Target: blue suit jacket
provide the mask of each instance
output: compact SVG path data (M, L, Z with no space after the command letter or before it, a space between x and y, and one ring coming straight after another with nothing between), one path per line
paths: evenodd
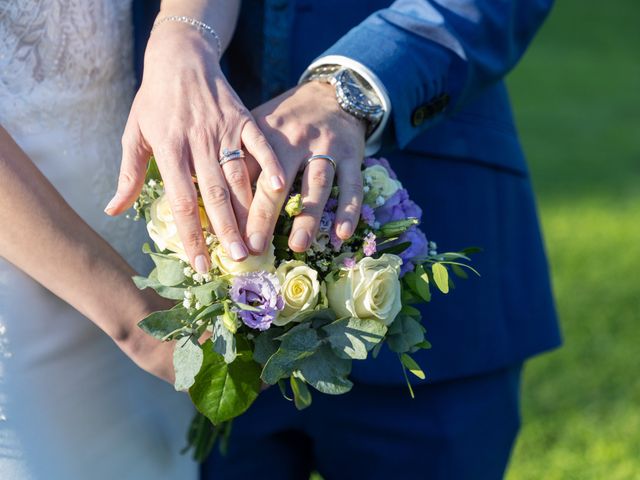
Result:
M532 188L514 124L503 77L515 65L550 9L551 0L400 0L392 3L382 0L245 0L234 39L224 58L229 80L250 108L294 86L304 69L319 55L334 54L350 57L369 67L383 81L392 102L392 115L384 136L383 151L416 202L424 209L423 227L429 237L437 241L442 251L477 245L485 250L473 259L483 278L460 281L451 296L437 296L422 311L433 349L417 356L432 381L465 376L501 368L558 345L560 340ZM354 363L354 378L371 383L402 383L397 357L384 350L376 360ZM136 3L140 53L149 27L151 2Z

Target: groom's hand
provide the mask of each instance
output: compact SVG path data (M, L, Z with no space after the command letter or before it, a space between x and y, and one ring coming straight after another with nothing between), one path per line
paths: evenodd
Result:
M258 177L255 195L250 208L246 231L246 240L249 247L255 254L263 251L272 235L279 213L298 172L304 170L301 190L304 212L295 217L289 241L290 248L297 252L304 252L316 236L324 207L329 197L335 174L339 188L339 200L334 228L339 238L346 240L351 236L359 220L363 194L362 189L361 165L364 154L366 124L341 109L337 102L334 89L331 85L314 81L298 86L260 106L252 111L255 120L275 152L285 172L286 188L276 192L270 186L268 172L257 172L257 164L249 165L253 178ZM306 163L312 155L328 155L335 160L337 172L329 161L321 159Z

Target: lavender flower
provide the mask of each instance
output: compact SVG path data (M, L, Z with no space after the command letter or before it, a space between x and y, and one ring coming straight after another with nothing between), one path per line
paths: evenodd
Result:
M335 229L332 229L330 233L330 242L333 248L336 252L340 250L342 246L343 242L343 240L338 237L335 231Z
M280 284L276 276L265 271L259 271L246 273L238 275L233 278L230 293L230 298L235 302L240 303L254 307L257 311L243 309L239 307L234 308L240 318L248 327L260 330L267 330L277 315L284 307L284 302L280 293Z
M389 222L400 220L412 217L417 218L420 222L422 215L422 210L417 204L410 199L407 190L403 188L398 190L390 197L386 201L383 205L375 209L375 216L377 221L382 225Z
M365 255L369 257L375 254L377 250L376 240L376 236L371 231L363 238L363 251Z
M366 204L363 204L362 207L361 214L361 218L367 225L372 226L374 225L376 220L374 210L372 207Z
M325 210L322 215L319 228L321 232L329 232L332 226L335 219L335 213L330 211Z
M414 269L414 261L415 261L427 256L429 251L429 246L425 234L417 226L412 226L400 236L396 242L392 244L398 244L406 242L410 242L410 246L398 255L404 260L401 269L401 276Z
M343 259L342 263L345 268L351 269L355 267L357 262L356 261L354 258L350 257L347 257Z
M325 211L332 211L336 209L338 204L338 200L330 197L327 201L325 205Z

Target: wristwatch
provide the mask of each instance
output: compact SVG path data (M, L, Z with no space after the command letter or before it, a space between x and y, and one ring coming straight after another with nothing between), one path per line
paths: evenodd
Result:
M337 102L343 110L357 118L365 121L367 125L367 137L373 132L380 122L384 115L384 109L381 100L367 81L355 71L338 65L324 65L314 68L306 79L308 81L319 81L329 83L334 86Z

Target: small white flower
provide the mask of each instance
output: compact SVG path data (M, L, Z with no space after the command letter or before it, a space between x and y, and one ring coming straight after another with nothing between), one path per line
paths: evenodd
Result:
M377 206L381 206L384 205L385 201L384 197L382 196L378 196L377 198L376 196L375 202Z
M193 274L193 280L198 283L203 283L203 275L197 272Z
M185 309L190 309L191 305L191 300L190 300L186 298L183 301L183 305Z
M136 201L135 203L134 201L133 208L134 209L136 210L139 209L140 205L138 201Z
M364 193L368 193L370 190L370 186L368 185L364 185L363 187L363 191Z
M376 221L375 221L373 225L373 226L375 229L379 229L381 225L380 226L380 222Z
M209 246L214 242L215 238L213 235L209 234L206 237L206 245Z
M201 303L197 301L196 301L195 305L195 309L198 310L202 307Z
M148 185L153 188L154 187L158 184L157 183L154 179L150 179L148 182Z
M364 178L365 183L370 184L371 184L373 180L371 176L369 175L365 175Z
M187 277L189 278L193 276L194 272L194 270L190 267L188 266L183 269L183 274Z

